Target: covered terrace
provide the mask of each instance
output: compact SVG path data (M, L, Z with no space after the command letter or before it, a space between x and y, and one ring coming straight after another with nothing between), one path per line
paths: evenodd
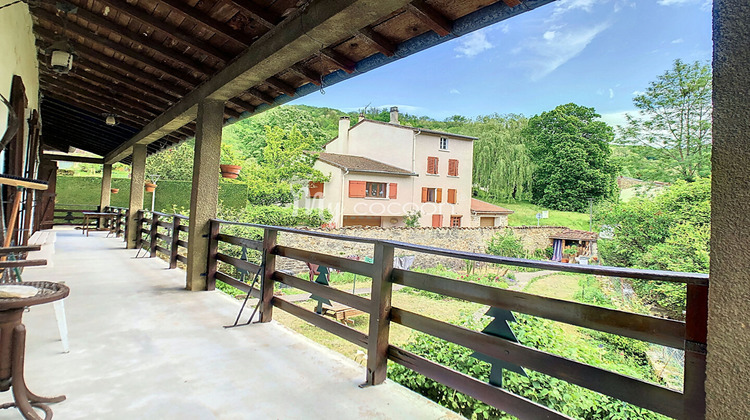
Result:
M686 283L688 297L686 321L678 322L578 304L570 306L554 301L411 274L392 268L393 249L415 249L409 244L373 241L373 265L281 246L276 235L285 228L263 227L263 241L222 233L216 213L222 126L465 34L545 5L553 0L451 1L429 0L197 1L169 0L71 0L67 3L43 0L16 4L0 11L0 31L10 53L0 66L3 93L10 96L4 148L3 174L49 181L49 193L26 194L18 217L21 226L8 234L15 244L25 244L33 231L41 229L54 205L55 161L75 158L41 152L79 148L100 156L88 161L103 165L101 208L108 208L112 163L123 162L133 166L126 227L128 251L111 249L120 243L113 239L61 237L60 250L71 261L84 261L94 245L122 259L108 267L123 267L123 272L157 268L156 261L131 261L132 250L143 245L143 231L157 233L168 225L167 216L142 212L146 156L189 138L196 138L190 218L172 232L187 230L187 240L160 234L175 247L186 245L184 287L191 291L212 291L215 280L238 281L222 270L222 264L252 270L261 268L221 251L220 243L250 248L261 254L263 281L251 292L261 298L260 321L268 324L276 307L367 348L366 384L383 384L389 359L506 411L527 418L565 418L560 414L525 399L389 345L389 324L394 322L677 418L732 418L750 411L750 358L747 354L750 268L750 220L745 209L750 205L750 66L750 8L745 0L714 1L714 93L711 285L705 276L680 273L645 273L624 269L574 268L583 272ZM685 350L685 389L676 391L513 344L506 340L432 320L391 305L391 285L401 284ZM177 272L162 271L163 279L147 286L128 276L100 290L92 286L104 281L96 270L62 261L50 270L75 287L70 299L72 328L80 315L87 324L112 309L88 301L115 296L123 301L121 317L147 302L165 307L149 308L147 313L178 307L205 310L212 326L232 310L207 308L223 297L213 293L186 293ZM369 299L340 293L281 274L274 267L277 256L318 263L371 277L374 285ZM274 283L284 283L361 309L371 315L367 335L273 297ZM268 346L301 340L272 325L249 326L239 333L207 328L164 313L166 319L222 344L203 342L199 336L173 337L175 346L185 343L210 351L245 350L233 335L259 335L258 342ZM67 405L97 413L98 394L138 393L138 386L101 390L91 398L83 388L61 387L44 377L66 373L40 373L53 344L49 334L31 338L29 359L39 363L29 363L28 383L42 393L71 393L91 402L69 401L54 407L62 412ZM458 258L568 271L573 266L539 264L447 250L418 250ZM125 347L128 352L167 351L169 333L159 340L158 320L136 318L147 332L140 343L154 339L152 347ZM192 403L214 407L224 389L206 385ZM348 373L352 363L342 361L341 371L324 380L346 382L354 393L383 392L357 388ZM43 332L50 315L36 308L28 318L29 330ZM144 380L144 388L161 379L208 380L187 370ZM94 377L84 378L84 366L70 371L76 381L94 382L110 375L89 367ZM265 384L287 395L297 387L263 376ZM210 379L214 384L237 375L220 365ZM98 348L96 337L75 337L91 345L80 359L81 364ZM235 385L248 402L254 395L247 382ZM190 360L210 366L208 353L194 352ZM321 402L302 395L306 415ZM379 410L398 402L389 395L379 399ZM282 414L297 407L270 400ZM16 209L7 205L4 218L16 217ZM109 336L114 342L133 333L123 326L123 336ZM149 402L142 399L130 407L147 409ZM335 358L328 353L318 365L325 366ZM72 52L72 60L50 62ZM438 409L424 402L426 415ZM322 375L305 376L303 381L320 380ZM6 202L15 190L5 187ZM78 303L89 312L77 315ZM336 239L365 242L360 237Z

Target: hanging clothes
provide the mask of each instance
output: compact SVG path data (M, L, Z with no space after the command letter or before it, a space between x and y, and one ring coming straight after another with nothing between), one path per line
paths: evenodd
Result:
M560 262L562 260L562 256L563 240L561 239L554 239L553 242L553 254L552 261Z

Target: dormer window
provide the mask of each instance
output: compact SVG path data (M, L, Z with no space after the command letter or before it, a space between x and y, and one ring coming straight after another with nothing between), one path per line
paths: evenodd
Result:
M439 148L441 150L448 150L449 144L449 139L445 137L441 137L440 139Z

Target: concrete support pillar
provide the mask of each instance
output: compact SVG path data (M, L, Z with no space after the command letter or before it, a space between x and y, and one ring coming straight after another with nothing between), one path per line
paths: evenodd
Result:
M145 174L146 154L147 150L145 144L137 144L133 146L131 180L129 202L129 216L127 222L127 249L133 249L137 247L137 239L140 234L140 227L137 222L138 216L138 211L143 209Z
M713 35L714 45L713 68L713 99L712 212L710 286L709 293L706 398L707 419L724 419L746 417L750 410L750 360L748 348L750 341L750 250L747 244L750 234L750 215L747 210L750 206L750 107L750 5L747 0L715 0Z
M107 206L110 206L111 194L112 164L104 164L102 168L101 190L100 201L100 211L104 211ZM100 224L103 228L104 219L100 219Z
M189 221L188 254L186 288L192 291L207 290L206 272L209 247L208 235L210 226L209 219L216 217L218 198L219 166L223 119L225 101L206 99L199 103L196 124L195 148Z

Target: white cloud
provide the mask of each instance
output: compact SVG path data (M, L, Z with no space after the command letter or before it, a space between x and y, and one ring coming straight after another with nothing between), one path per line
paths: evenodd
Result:
M582 28L557 30L553 37L546 36L546 32L541 38L533 38L526 42L524 51L530 59L517 63L523 67L531 67L530 76L532 80L538 80L551 73L556 69L581 53L598 35L609 27L610 23L600 23L602 24Z
M556 32L554 31L548 31L543 34L543 38L546 40L551 40L555 38Z
M616 13L620 12L623 8L628 7L633 8L637 7L635 1L623 0L619 0L615 2L614 7L614 12Z
M459 90L454 88L449 91L450 94L460 94L460 91Z
M614 98L614 91L611 87L609 90L609 98L612 99Z
M632 92L632 95L635 96L643 95L645 92L637 90L636 90Z
M551 16L551 20L554 20L571 11L578 10L582 10L587 12L591 12L593 6L598 3L602 2L602 0L560 0L555 3L555 8Z
M510 32L510 28L509 24L505 23L502 23L499 28L503 34L506 34Z
M601 115L600 119L608 124L613 127L620 126L626 126L627 122L625 115L626 114L636 115L638 111L636 110L627 110L629 111L624 111L608 113Z
M493 46L487 39L485 32L480 30L481 31L474 32L466 36L461 38L461 43L453 49L458 53L457 57L473 57L489 49L493 48Z
M679 44L684 42L684 39L680 38L676 39L670 42L673 44Z
M401 104L385 104L374 107L381 109L389 109L394 106L398 107L399 111L408 113L413 114L420 112L424 112L425 108L418 106L407 105Z

